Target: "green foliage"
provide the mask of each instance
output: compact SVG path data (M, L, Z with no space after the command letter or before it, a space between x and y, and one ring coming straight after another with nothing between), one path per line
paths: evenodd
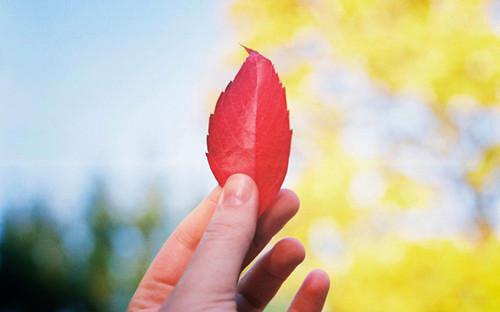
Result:
M41 202L35 202L25 207L7 207L3 222L0 249L0 276L3 298L0 303L0 310L28 311L33 310L52 311L66 309L74 311L113 311L124 310L138 283L158 247L153 242L152 234L159 229L164 222L164 205L158 189L153 186L140 214L132 218L121 216L116 210L107 193L105 184L98 180L84 210L84 216L70 224L65 224L50 215L50 209ZM125 233L124 238L134 234L137 239L124 243L116 237L121 233ZM161 232L166 236L169 228L164 227Z

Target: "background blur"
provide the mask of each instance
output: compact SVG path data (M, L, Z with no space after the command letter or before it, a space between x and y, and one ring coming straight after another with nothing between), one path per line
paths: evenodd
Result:
M245 57L239 43L252 47L272 59L286 87L294 134L290 168L285 185L296 190L302 200L302 210L280 235L299 237L306 245L308 258L283 288L269 311L282 311L309 269L324 267L334 280L326 311L500 311L500 29L500 0L266 0L207 1L73 1L0 1L0 310L123 310L152 257L173 228L215 184L204 155L208 118L218 94L235 74Z

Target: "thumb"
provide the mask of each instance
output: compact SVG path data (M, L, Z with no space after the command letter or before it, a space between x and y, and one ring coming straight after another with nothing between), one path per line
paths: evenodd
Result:
M223 189L213 216L188 267L181 278L169 301L167 306L178 306L173 303L180 298L184 301L189 298L191 305L195 302L204 299L198 294L205 294L204 298L219 301L223 298L233 299L243 260L255 233L258 208L258 192L255 182L249 177L243 174L235 174L227 179ZM197 302L203 305L208 302Z

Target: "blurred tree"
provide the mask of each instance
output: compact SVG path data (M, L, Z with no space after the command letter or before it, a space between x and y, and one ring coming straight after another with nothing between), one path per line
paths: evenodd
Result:
M336 311L497 311L500 304L500 286L492 276L498 276L500 247L495 231L494 209L500 202L499 124L500 120L500 39L489 18L493 6L491 1L473 0L400 1L396 0L289 0L263 1L237 0L231 8L234 23L245 44L263 52L275 62L286 87L294 132L295 157L301 171L296 186L302 201L302 210L282 234L296 236L307 242L308 260L296 277L303 277L306 270L318 265L325 267L333 274L333 293L329 307ZM298 280L285 286L286 298L298 284ZM457 221L450 220L449 206L456 211Z
M20 311L43 310L48 311L69 308L76 311L96 310L99 304L92 301L85 285L78 275L73 275L73 261L66 254L58 228L43 202L37 201L30 207L10 207L4 219L4 225L0 247L0 267L1 295L0 310Z
M107 191L105 181L97 179L84 209L85 218L72 220L70 224L63 224L50 215L51 209L41 201L36 201L26 207L6 206L0 245L0 269L1 291L0 310L17 311L41 310L46 311L64 310L77 311L101 311L124 310L133 292L164 237L168 234L170 228L163 226L165 208L159 188L153 183L146 197L146 202L138 207L139 213L122 215L114 206ZM160 232L160 242L155 242L155 232Z
M302 32L309 31L323 37L335 47L335 51L348 61L360 62L373 77L382 81L394 90L405 88L415 88L427 97L428 102L438 105L447 105L454 96L461 94L470 95L485 105L493 105L500 100L498 89L500 81L500 41L487 20L488 1L474 0L457 1L451 0L425 1L399 0L330 0L308 1L294 0L262 1L242 0L236 2L232 9L235 20L248 45L268 48L289 44Z
M115 221L112 216L110 209L111 204L103 181L99 180L96 183L87 208L87 221L89 225L93 240L93 247L86 264L85 283L89 289L91 297L97 306L104 310L110 310L110 305L112 293L112 282L110 270L111 268L112 244L112 236L117 226Z

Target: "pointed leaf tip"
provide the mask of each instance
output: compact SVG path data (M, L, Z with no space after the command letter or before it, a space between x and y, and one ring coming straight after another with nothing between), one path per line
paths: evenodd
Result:
M260 54L257 51L247 47L245 45L241 44L239 45L244 48L249 55L251 55L253 53Z

